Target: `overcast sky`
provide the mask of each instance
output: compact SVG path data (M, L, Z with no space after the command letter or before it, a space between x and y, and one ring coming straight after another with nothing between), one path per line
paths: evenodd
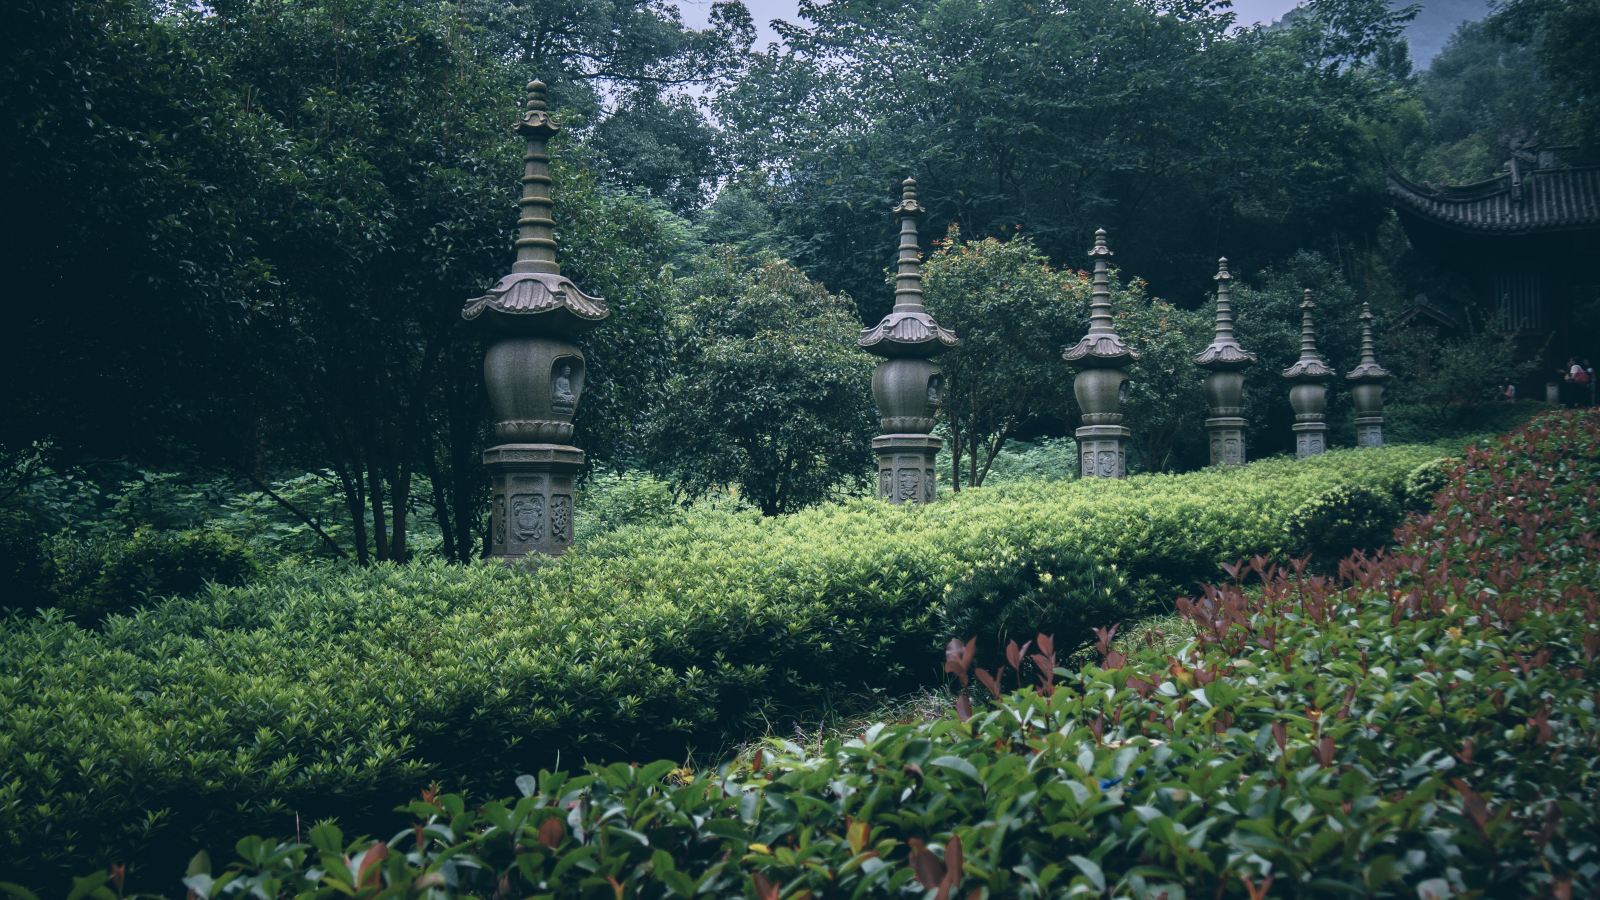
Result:
M784 19L792 21L796 19L797 0L744 0L758 28L757 46L762 47L777 38L768 25L772 19ZM1234 0L1233 10L1239 23L1271 22L1299 4L1294 0ZM697 26L704 26L711 7L711 0L677 0L685 22Z

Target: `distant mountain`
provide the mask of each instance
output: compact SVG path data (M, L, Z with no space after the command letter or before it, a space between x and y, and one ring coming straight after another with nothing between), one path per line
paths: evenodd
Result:
M1426 69L1461 23L1486 18L1491 11L1490 0L1422 0L1419 13L1407 27L1405 32L1414 67L1418 70ZM1391 5L1396 8L1408 5L1404 0L1391 0Z

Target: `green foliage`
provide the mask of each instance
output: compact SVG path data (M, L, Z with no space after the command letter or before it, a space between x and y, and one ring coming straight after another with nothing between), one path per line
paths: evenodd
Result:
M1171 296L1205 286L1225 235L1227 253L1258 267L1336 235L1369 237L1387 214L1381 160L1369 135L1404 96L1404 67L1384 63L1402 46L1395 12L1382 0L1318 0L1300 27L1238 29L1226 6L1186 1L945 0L930 3L804 3L799 20L784 29L785 46L752 59L749 73L713 100L740 168L764 178L778 216L802 238L794 261L831 288L856 296L869 322L886 312L890 296L877 288L894 232L884 209L898 180L914 174L935 235L955 221L971 239L1025 233L1056 264L1079 265L1097 227L1106 227L1118 256Z
M1084 330L1089 284L1080 273L1055 270L1029 239L964 241L953 226L926 263L924 282L927 305L939 323L957 332L961 343L938 358L945 380L940 396L948 433L953 488L982 485L998 451L1018 429L1064 419L1073 403L1071 378L1060 358L1062 349L1074 343ZM1115 290L1119 300L1127 300L1120 283Z
M1080 552L1054 547L1038 548L1025 546L1003 549L991 558L980 560L946 590L942 611L943 632L947 634L978 638L978 659L997 666L1003 659L1002 649L1008 641L1024 642L1041 633L1055 636L1066 651L1091 640L1094 628L1122 623L1138 612L1132 593L1118 571Z
M1551 409L1551 405L1540 400L1521 400L1514 402L1503 402L1426 405L1399 403L1385 405L1385 433L1388 440L1396 442L1413 442L1479 433L1508 431Z
M210 584L239 585L257 576L261 570L253 555L240 541L223 533L197 530L170 532L140 528L129 539L100 542L58 537L48 544L56 605L84 624L97 622L108 614L124 612L168 596L193 594Z
M1295 553L1308 555L1325 569L1354 550L1371 552L1390 543L1394 529L1400 523L1402 511L1392 492L1381 487L1377 489L1359 485L1338 485L1306 501L1288 517L1287 526L1289 544Z
M1033 442L1008 441L994 457L985 482L992 485L1022 480L1039 479L1051 480L1077 478L1080 468L1076 442L1071 438L1043 438Z
M1419 465L1407 475L1402 487L1401 497L1404 508L1409 512L1422 512L1432 508L1434 498L1446 485L1457 464L1454 459L1443 457Z
M863 484L870 465L870 441L875 423L869 392L871 360L854 346L858 327L848 300L828 292L787 263L770 258L751 263L727 247L710 252L681 286L683 299L669 327L675 357L647 429L650 459L671 472L682 491L690 496L736 484L742 497L769 515L791 512Z
M1018 482L971 490L927 507L903 508L863 499L774 518L712 506L687 509L677 525L612 530L533 570L495 565L460 567L433 561L370 567L284 563L256 582L156 603L87 631L53 612L0 625L0 756L8 765L0 790L0 839L18 868L49 879L52 867L204 844L217 851L245 829L284 830L331 814L361 828L399 796L434 778L454 788L491 788L552 761L637 759L726 745L865 689L907 690L934 675L929 660L944 636L939 612L945 589L978 564L1008 551L1091 553L1099 566L1114 566L1140 609L1169 609L1173 597L1215 577L1222 562L1285 550L1285 518L1306 500L1339 483L1397 485L1416 465L1452 450L1438 445L1331 452L1309 460L1269 459L1240 469L1087 481Z
M247 838L224 868L202 854L190 861L186 884L201 897L294 894L307 897L400 896L442 886L453 893L573 896L1088 896L1249 898L1320 895L1414 898L1465 896L1592 896L1600 886L1600 788L1592 776L1600 668L1600 548L1592 529L1600 467L1600 419L1558 418L1471 452L1438 515L1411 520L1395 555L1348 568L1349 582L1338 586L1257 561L1182 610L1195 637L1184 647L1099 644L1099 664L1062 667L1054 647L1040 640L1038 686L1014 691L1025 662L975 672L960 641L946 650L946 670L991 688L994 702L975 709L963 695L954 714L930 723L872 726L809 750L775 738L733 765L695 774L668 760L525 775L515 780L520 796L483 803L433 788L399 808L412 827L387 822L378 841L321 824L302 840Z

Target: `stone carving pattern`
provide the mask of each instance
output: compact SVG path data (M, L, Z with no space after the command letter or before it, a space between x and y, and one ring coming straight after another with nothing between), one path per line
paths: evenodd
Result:
M878 495L880 499L891 499L893 495L893 474L892 469L881 469L879 475L879 490Z
M506 545L507 513L506 498L502 495L495 498L495 507L493 515L494 529L493 543L496 548L502 548Z
M526 543L540 541L543 531L545 511L544 498L536 494L521 494L511 497L511 530L518 541Z
M903 468L896 471L896 493L895 498L896 502L909 502L915 500L919 493L919 473L917 469L909 468Z
M1096 455L1096 474L1100 477L1115 477L1117 473L1117 452L1113 450L1099 450Z
M936 485L935 472L931 468L924 471L923 488L923 498L924 502L930 503L934 502Z
M569 543L572 539L571 531L572 503L570 496L562 495L556 495L551 498L551 539L558 543Z

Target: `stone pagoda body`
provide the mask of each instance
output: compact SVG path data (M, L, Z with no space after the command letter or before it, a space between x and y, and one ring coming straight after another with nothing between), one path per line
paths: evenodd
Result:
M1231 278L1226 257L1218 260L1214 341L1195 357L1195 363L1208 371L1204 384L1211 415L1205 423L1209 436L1211 466L1242 465L1247 460L1243 392L1245 380L1244 370L1256 362L1255 355L1243 350L1234 336L1230 294Z
M1074 382L1074 393L1082 413L1080 426L1075 432L1080 458L1081 477L1123 478L1126 474L1126 442L1132 432L1122 425L1121 403L1129 366L1139 357L1115 332L1111 313L1108 269L1112 253L1107 246L1105 230L1096 230L1094 247L1088 252L1093 264L1090 323L1087 333L1076 345L1063 351L1063 357L1077 372Z
M535 80L527 86L526 109L515 130L526 138L515 261L511 271L484 294L467 302L461 315L481 329L487 344L483 373L494 418L495 443L482 456L492 481L491 527L488 556L506 561L520 560L530 554L561 555L573 540L574 479L584 464L584 452L572 444L574 415L585 384L585 355L572 340L608 317L604 300L586 294L562 274L556 255L547 141L559 130L547 111L544 84Z
M932 502L936 496L936 457L942 441L931 434L939 407L943 373L931 358L958 343L955 333L939 325L925 309L921 285L920 247L917 220L926 212L917 199L915 180L908 178L902 184L902 198L892 209L901 224L893 309L877 325L863 330L857 344L865 351L884 358L875 369L872 386L883 432L871 441L879 462L878 496L895 504Z
M1352 385L1352 397L1355 408L1356 443L1358 447L1379 447L1384 445L1383 422L1383 396L1385 385L1393 376L1376 361L1372 325L1374 318L1367 303L1363 302L1360 316L1362 332L1360 363L1345 376Z
M1301 307L1302 316L1301 355L1298 361L1283 371L1283 376L1292 382L1290 402L1295 414L1294 430L1297 458L1320 454L1326 450L1326 426L1327 383L1337 375L1322 359L1317 347L1313 315L1315 307L1311 291L1306 289Z

